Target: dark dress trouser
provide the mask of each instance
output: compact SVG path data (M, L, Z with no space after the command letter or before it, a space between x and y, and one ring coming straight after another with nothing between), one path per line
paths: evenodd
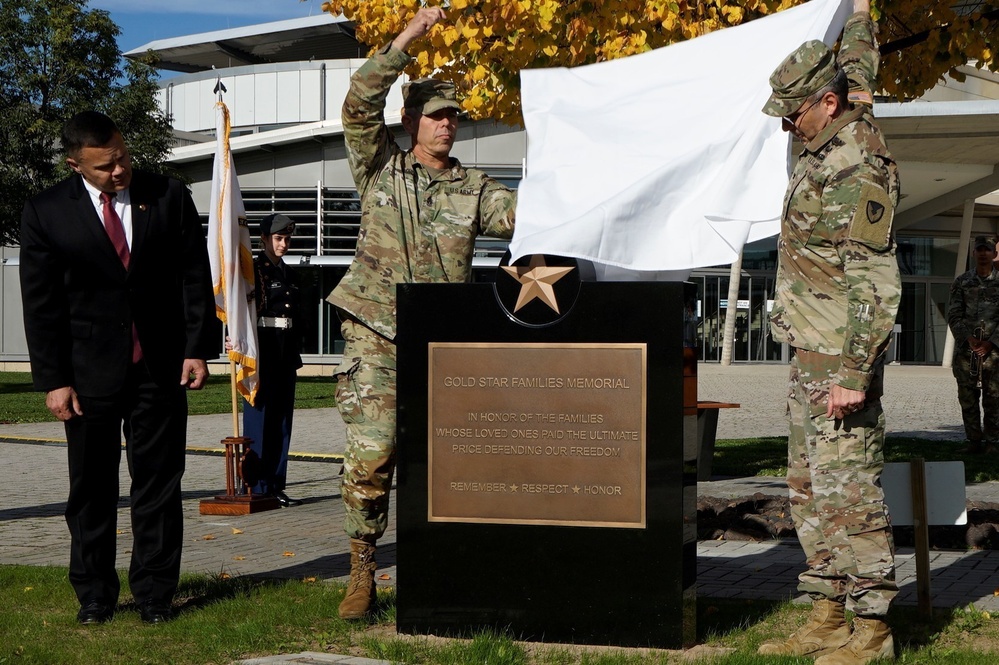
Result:
M104 397L79 396L83 416L74 417L65 425L68 444L70 490L65 514L71 536L70 580L82 605L95 600L111 603L117 602L120 585L115 567L122 427L126 444L126 454L131 480L129 496L133 542L128 578L133 597L139 603L150 600L170 601L178 586L183 538L181 480L185 467L187 404L185 389L178 384L164 388L153 381L143 361L131 366L124 384L116 394Z
M297 369L293 364L276 359L268 359L262 344L260 354L260 385L255 406L251 406L244 398L243 405L243 420L244 436L252 439L251 448L260 459L260 479L253 488L254 494L264 494L284 491L286 486L288 460L293 422Z

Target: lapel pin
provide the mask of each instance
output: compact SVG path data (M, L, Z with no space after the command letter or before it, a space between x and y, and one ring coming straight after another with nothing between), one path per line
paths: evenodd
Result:
M147 209L147 205L143 203L144 204L139 204L139 210L142 211L146 211Z

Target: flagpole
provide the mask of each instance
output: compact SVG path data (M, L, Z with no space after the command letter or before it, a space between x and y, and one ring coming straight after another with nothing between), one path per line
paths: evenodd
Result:
M237 396L237 380L236 376L237 372L236 362L230 358L231 395L232 415L233 437L240 437L239 426Z
M217 317L226 324L226 345L229 362L233 435L222 440L225 449L226 495L200 501L200 515L239 515L279 508L280 504L274 497L256 496L252 490L257 478L245 475L244 463L252 449L253 440L240 436L237 393L251 406L255 403L258 383L257 368L258 355L256 331L255 284L252 249L244 208L229 144L230 120L228 109L222 100L225 87L219 77L214 90L219 98L216 107L216 142L208 236L209 254Z

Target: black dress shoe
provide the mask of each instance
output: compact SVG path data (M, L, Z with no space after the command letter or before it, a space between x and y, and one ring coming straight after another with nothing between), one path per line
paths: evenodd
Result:
M170 603L164 601L154 600L149 600L139 604L140 619L145 623L152 624L158 624L167 622L173 619L173 611Z
M282 491L277 491L273 493L273 495L283 507L290 507L302 505L302 500L290 498Z
M83 625L100 624L108 622L113 618L114 608L111 604L101 601L89 601L81 606L77 616L78 622Z

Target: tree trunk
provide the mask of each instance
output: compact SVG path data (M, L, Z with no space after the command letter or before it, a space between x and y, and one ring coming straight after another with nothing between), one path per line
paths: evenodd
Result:
M723 334L723 341L720 365L727 366L731 364L733 355L734 336L741 274L742 251L731 265L726 316Z

